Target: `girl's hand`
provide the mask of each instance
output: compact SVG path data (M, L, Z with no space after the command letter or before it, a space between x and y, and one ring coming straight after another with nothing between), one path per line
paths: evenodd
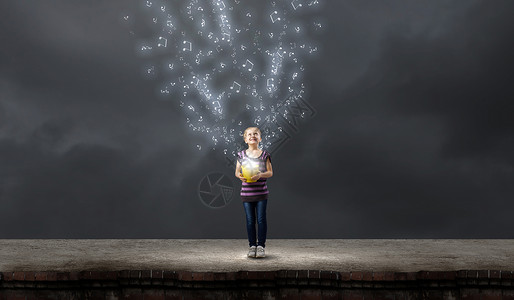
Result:
M261 173L260 172L255 175L251 177L251 180L257 180L261 178Z
M238 174L238 176L237 176L241 181L246 182L247 181L245 177L242 176L242 174Z

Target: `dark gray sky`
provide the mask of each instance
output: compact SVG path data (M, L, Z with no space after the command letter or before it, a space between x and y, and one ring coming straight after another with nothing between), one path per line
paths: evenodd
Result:
M321 54L306 65L305 81L309 87L307 100L316 110L315 116L300 124L299 129L272 157L274 176L268 180L268 238L513 238L514 218L514 138L514 89L511 83L514 73L514 25L512 21L513 1L324 1L317 13L325 26L318 38ZM171 101L164 101L154 94L155 84L141 75L142 60L135 50L134 41L120 21L129 1L42 1L14 0L0 2L0 238L246 238L243 209L239 196L240 182L220 155L195 146L203 139L186 127L185 116ZM236 190L232 201L222 209L211 209L201 203L198 193L200 180L211 171L229 175Z

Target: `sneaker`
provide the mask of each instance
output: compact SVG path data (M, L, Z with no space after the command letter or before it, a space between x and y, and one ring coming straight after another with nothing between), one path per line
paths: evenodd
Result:
M249 257L256 257L256 248L258 247L254 246L251 246L249 249L249 251L247 255Z
M265 254L264 247L260 246L257 247L256 256L258 258L264 258L265 256Z

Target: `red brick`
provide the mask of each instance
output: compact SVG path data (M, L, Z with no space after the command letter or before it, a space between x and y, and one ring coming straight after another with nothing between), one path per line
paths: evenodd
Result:
M415 281L417 279L417 275L416 272L408 272L406 273L407 277L407 280L411 281Z
M2 273L3 277L2 275L2 280L7 281L12 281L13 279L13 272L4 272Z
M118 272L120 273L118 274L119 278L126 279L130 278L130 271L128 270L123 270Z
M337 290L330 290L322 289L322 295L321 299L326 300L341 300L342 298L342 297L341 293Z
M163 278L166 279L178 279L178 274L174 271L163 271Z
M298 273L298 279L308 279L309 271L307 270L299 270Z
M47 273L45 272L36 272L35 275L35 280L38 281L46 281L47 279Z
M79 275L79 278L82 280L90 280L91 278L91 272L89 271L81 271Z
M500 271L498 270L491 270L490 273L490 278L499 279L500 279Z
M394 280L397 281L406 281L407 279L407 273L403 272L398 272L394 273Z
M213 273L214 275L214 279L212 280L219 281L225 281L226 279L226 273L222 272L216 272L218 273Z
M192 281L192 273L188 271L179 271L178 274L178 280L185 281Z
M165 290L165 300L183 300L183 292L182 292L179 290Z
M351 280L357 281L361 281L362 279L362 274L363 276L362 272L351 272Z
M387 281L394 281L394 272L385 272L384 280Z
M25 279L23 280L28 281L34 281L35 279L35 272L25 272Z
M298 271L294 270L287 270L287 273L286 278L291 279L296 279L298 275Z
M68 281L69 279L69 273L63 272L57 272L57 281Z
M17 281L23 281L25 278L25 272L14 272L13 277L14 280Z
M165 300L165 294L164 290L145 290L143 296L142 300Z
M11 300L26 300L26 294L20 291L7 291L3 293L2 294L3 297L0 299Z
M206 272L205 274L204 272L204 280L207 281L214 281L214 273L210 272Z
M247 279L252 280L260 280L261 278L261 272L255 271L249 271L247 274Z
M300 299L300 293L298 289L296 288L284 288L280 290L280 299L287 299L296 300Z
M476 270L467 270L467 278L470 279L477 279L478 277L478 271Z
M487 289L481 293L480 298L482 300L502 300L502 291L500 290L495 290Z
M57 281L57 272L47 272L47 281Z
M487 270L482 270L478 271L478 278L481 279L485 279L489 278L489 271Z
M109 280L117 280L118 278L118 273L115 271L107 271L106 274L106 279ZM70 277L71 279L71 276Z
M335 280L339 280L339 272L331 272L331 279Z
M269 280L275 280L276 276L276 272L272 271L265 271L264 274L264 279Z
M153 270L152 269L151 274L152 279L162 279L163 277L163 271L159 270Z
M351 290L343 290L343 297L341 297L345 300L362 300L364 296L362 290L353 290L349 289Z
M460 291L460 295L461 299L474 300L480 300L480 290L477 288L462 288Z
M76 271L72 271L74 272L69 272L69 280L78 281L80 277L80 273Z
M304 290L301 290L300 293L300 299L303 300L317 300L322 298L322 294L321 290L317 289L308 289Z
M427 279L432 280L443 280L446 272L440 271L429 271L428 274Z
M323 279L328 279L326 280L332 279L332 276L333 272L329 271L321 271L320 274L320 278Z
M191 272L191 280L194 281L203 281L204 279L204 273L202 272Z
M316 270L310 270L309 269L308 274L309 279L319 279L320 277L320 271Z
M447 272L443 272L442 277L442 279L447 280L456 280L457 276L457 273L453 271L445 271Z
M364 281L372 281L373 279L373 272L371 271L365 271L367 272L363 272L362 279Z
M501 279L513 279L513 277L514 277L512 272L510 271L501 271Z
M151 279L151 270L142 270L141 273L141 279L145 279L146 280Z
M395 300L395 295L393 291L389 290L374 290L373 293L373 299L376 300Z
M136 270L131 270L130 273L130 278L133 279L139 279L141 274L140 275L140 271Z
M247 280L248 278L248 271L240 271L236 273L236 278L239 280Z
M287 276L287 270L281 270L277 272L277 277L280 278L286 278Z
M351 277L351 272L340 272L340 277L341 281L349 281Z
M373 275L373 280L376 281L384 281L385 277L385 272L374 272Z
M235 281L237 278L237 273L235 272L229 272L227 273L226 274L226 280Z
M514 300L514 290L512 289L504 289L502 292L502 298L503 296L502 300Z

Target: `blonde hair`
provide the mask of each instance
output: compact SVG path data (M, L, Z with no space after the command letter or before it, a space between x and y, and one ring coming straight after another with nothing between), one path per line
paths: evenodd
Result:
M247 128L246 128L243 134L243 138L246 138L247 131L250 129L254 129L252 128L258 129L256 130L260 133L258 134L262 136L260 129L257 127L249 127Z

